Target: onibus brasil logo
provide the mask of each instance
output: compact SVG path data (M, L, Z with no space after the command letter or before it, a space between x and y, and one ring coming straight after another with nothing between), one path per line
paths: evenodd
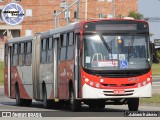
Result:
M23 21L24 15L24 9L19 4L15 3L10 3L5 6L4 7L2 10L1 16L4 22L10 25L15 25L19 24Z

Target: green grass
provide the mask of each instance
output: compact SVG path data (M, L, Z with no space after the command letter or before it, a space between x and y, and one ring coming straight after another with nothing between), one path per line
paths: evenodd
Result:
M0 84L3 84L4 82L4 62L1 62L0 60Z
M140 98L140 104L149 104L160 105L160 94L153 94L151 98Z
M160 76L160 64L152 64L152 75L155 76Z

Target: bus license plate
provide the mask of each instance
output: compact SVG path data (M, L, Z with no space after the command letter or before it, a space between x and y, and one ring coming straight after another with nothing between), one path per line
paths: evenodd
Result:
M123 90L114 90L114 94L125 94L125 91Z

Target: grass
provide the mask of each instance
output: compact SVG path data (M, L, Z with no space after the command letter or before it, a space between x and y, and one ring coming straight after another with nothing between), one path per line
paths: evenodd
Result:
M152 75L155 76L160 76L160 64L152 64Z
M5 83L3 82L4 80L4 62L1 62L0 60L0 84L1 84Z
M153 94L151 98L140 98L140 104L149 104L160 105L160 95L158 94Z

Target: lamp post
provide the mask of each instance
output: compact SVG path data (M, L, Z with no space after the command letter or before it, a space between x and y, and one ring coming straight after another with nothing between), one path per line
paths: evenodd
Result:
M67 26L69 22L68 17L69 19L69 9L68 4L68 0L66 0L67 4L66 2L66 16Z
M116 7L115 4L115 0L113 0L113 18L115 18L116 14L115 16L116 13L116 9L115 11Z
M85 20L87 20L87 16L88 8L88 0L85 0Z

